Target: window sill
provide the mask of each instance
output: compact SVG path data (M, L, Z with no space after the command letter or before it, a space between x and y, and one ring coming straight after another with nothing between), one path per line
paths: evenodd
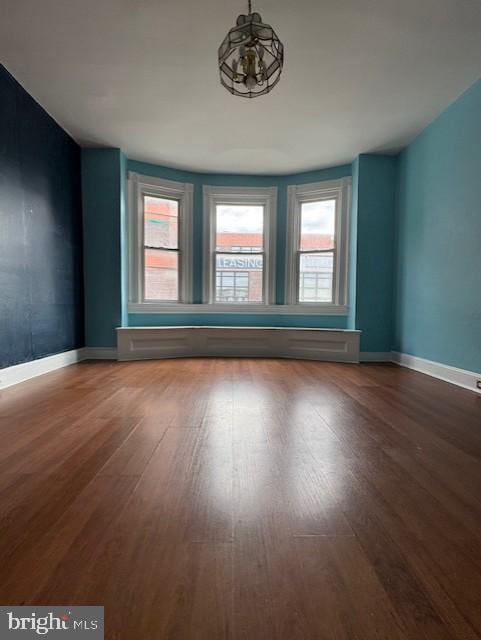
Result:
M179 303L129 303L128 312L132 314L210 314L233 313L256 315L304 315L327 316L348 316L348 307L344 305L338 305L328 304L322 305L300 304L277 305L253 304L201 304Z

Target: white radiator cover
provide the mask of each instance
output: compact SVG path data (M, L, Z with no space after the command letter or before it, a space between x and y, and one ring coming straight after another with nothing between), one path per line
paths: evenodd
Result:
M354 363L359 362L360 331L333 329L316 329L269 327L184 326L173 327L134 327L117 329L118 359L122 361L132 360L206 356L261 357L278 357Z

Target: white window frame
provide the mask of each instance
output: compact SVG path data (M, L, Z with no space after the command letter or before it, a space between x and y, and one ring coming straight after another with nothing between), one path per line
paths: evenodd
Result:
M158 310L169 310L192 302L193 288L192 258L193 254L193 185L189 183L183 183L152 177L130 172L128 178L129 209L128 222L129 252L129 311L147 312L154 307ZM177 200L179 204L179 219L178 266L179 272L178 289L179 297L178 301L145 300L144 263L144 219L143 200L144 196L150 196Z
M287 222L285 300L285 305L295 305L300 309L306 308L310 310L317 309L320 314L328 312L333 313L346 314L348 297L349 227L349 221L351 190L351 178L346 177L338 180L288 186L288 199ZM299 257L301 208L303 203L336 199L335 250L335 257L333 283L333 302L299 302Z
M204 185L203 189L204 203L204 216L203 299L204 303L216 308L219 312L228 311L255 313L257 309L264 309L275 304L276 288L276 228L277 206L277 187L258 188L254 187L217 187ZM216 239L215 235L216 207L223 204L230 205L259 205L264 207L264 252L263 285L263 302L222 303L215 300L215 271Z

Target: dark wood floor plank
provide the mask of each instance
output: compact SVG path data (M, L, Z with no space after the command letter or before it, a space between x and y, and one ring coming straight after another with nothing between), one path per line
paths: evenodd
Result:
M73 479L83 477L92 478L101 471L104 466L129 436L138 423L140 419L128 417L100 418L101 429L96 430L92 437L86 436L80 445L69 451L67 456L62 459L61 464L52 468L45 466L45 473L55 474L56 478ZM88 420L97 422L95 418L89 416Z
M425 456L418 453L408 453L402 449L389 447L384 451L412 478L429 492L457 521L470 530L471 534L481 540L481 509L479 505L461 492L456 492L445 477L434 474L424 463Z
M10 550L3 565L4 579L0 585L0 600L6 604L35 603L41 602L54 605L59 602L72 583L72 576L82 572L81 556L88 556L101 539L103 533L115 519L120 503L128 499L135 487L136 478L112 478L104 477L93 480L68 505L56 522L54 527L50 527L44 534L38 536L18 552Z
M431 602L429 595L411 569L409 562L383 525L383 520L379 516L379 501L375 502L368 493L367 499L362 491L362 480L353 473L346 475L342 489L344 496L340 501L348 519L373 568L397 611L408 637L430 638L435 637L441 640L452 640L452 636ZM332 482L339 483L339 474L330 473Z
M401 411L397 410L386 400L379 393L373 394L368 390L363 393L346 386L346 392L398 432L407 437L418 451L426 453L425 464L441 477L448 476L453 487L457 487L462 495L468 495L481 506L480 481L480 464L476 459L445 440L436 433L435 427L424 426ZM475 413L481 411L475 407ZM433 414L433 423L437 417Z
M466 585L458 584L456 589L449 588L450 578L443 567L442 546L438 546L435 530L429 540L421 541L399 515L392 505L394 498L388 500L377 491L371 478L367 478L357 469L347 467L328 474L327 479L366 554L400 615L403 625L413 637L460 638L477 638L477 627L479 616L471 595L464 601L465 595L473 585L472 576ZM448 555L448 563L456 563L457 555L455 549ZM461 571L462 579L469 577Z
M0 469L6 472L21 473L51 473L57 468L68 458L72 456L72 452L83 445L91 438L103 430L109 424L109 419L104 419L57 417L49 420L49 428L41 432L35 438L29 437L16 442L12 452L0 461ZM19 446L23 442L23 446Z
M186 542L232 542L234 537L233 475L234 470L233 457L232 428L225 424L220 426L214 425L202 430L199 434L195 450L193 454L191 473L191 482L186 500L189 506L189 515L185 535Z
M109 459L99 472L100 476L113 475L121 476L128 475L135 475L140 476L144 471L156 449L163 437L168 427L167 423L163 419L161 415L156 417L142 418L126 439Z
M481 640L481 397L393 365L354 365L280 360L211 358L191 360L130 362L83 362L0 392L0 602L7 604L104 604L108 640Z

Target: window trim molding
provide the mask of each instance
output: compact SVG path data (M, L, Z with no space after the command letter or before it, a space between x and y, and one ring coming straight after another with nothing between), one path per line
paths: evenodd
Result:
M317 316L348 316L348 307L339 305L324 305L320 310L319 305L313 305L309 303L298 305L274 304L258 304L254 303L246 307L246 303L214 303L210 304L200 303L189 304L173 303L166 304L162 303L131 303L128 310L130 314L200 314L228 314L267 315L282 316L286 315Z
M128 248L129 288L128 305L129 309L141 307L145 311L153 306L163 311L174 307L192 303L193 297L193 185L189 183L184 183L147 176L133 172L129 172L128 177ZM144 264L143 237L144 231L142 211L142 198L144 194L160 197L176 199L179 203L179 244L178 248L179 262L179 301L144 301Z
M287 190L286 249L285 290L285 302L287 306L295 306L301 309L307 307L316 308L318 314L325 314L327 309L332 313L339 309L339 315L345 314L348 299L349 235L351 192L352 177L345 177L340 179L299 185L288 185ZM303 202L308 202L318 199L330 199L335 197L339 203L339 211L336 215L336 263L333 298L333 302L327 303L304 303L298 301L297 264L297 255L300 236L300 210Z
M277 187L223 187L203 185L203 306L216 307L216 312L257 313L261 307L275 307L276 287L277 194ZM236 304L228 303L219 303L215 301L215 281L214 260L215 250L214 225L215 208L217 204L242 204L245 203L257 204L264 206L264 249L265 261L263 285L264 303L249 302Z

